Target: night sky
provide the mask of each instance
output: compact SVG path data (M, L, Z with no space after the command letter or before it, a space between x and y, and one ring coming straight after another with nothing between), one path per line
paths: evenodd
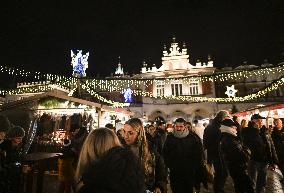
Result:
M75 4L67 4L68 1L52 4L47 1L38 1L38 4L28 4L23 1L8 1L0 7L1 21L0 39L1 65L24 68L24 69L68 75L72 74L70 51L80 49L90 52L88 75L90 77L110 75L116 68L119 56L124 67L130 74L139 73L144 59L149 65L155 63L158 68L161 64L161 58L164 44L169 46L174 35L179 43L185 42L189 50L190 62L194 65L197 59L206 60L208 54L211 54L217 67L228 66L237 66L246 61L250 64L261 65L266 58L271 63L276 64L284 60L284 1L261 0L255 1L216 1L192 0L147 0L143 1L127 0L101 0L92 4L85 4L79 1Z

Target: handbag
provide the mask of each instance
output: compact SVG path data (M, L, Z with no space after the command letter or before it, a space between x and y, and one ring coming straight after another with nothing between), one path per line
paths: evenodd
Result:
M212 164L206 163L205 162L205 166L206 172L207 180L209 183L213 183L214 177L214 168Z

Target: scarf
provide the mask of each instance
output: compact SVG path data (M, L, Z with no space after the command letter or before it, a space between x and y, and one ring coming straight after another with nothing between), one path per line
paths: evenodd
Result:
M173 133L174 136L178 138L182 138L186 137L189 133L189 130L187 129L183 131L178 131L174 130Z

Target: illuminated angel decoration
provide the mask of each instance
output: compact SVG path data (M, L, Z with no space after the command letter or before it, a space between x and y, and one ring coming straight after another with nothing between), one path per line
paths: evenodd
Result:
M132 97L133 91L129 88L125 89L122 91L122 93L124 97L125 102L127 103L131 103L132 101Z
M78 77L84 77L86 76L86 72L85 72L88 67L88 62L89 52L88 52L84 55L82 54L82 50L78 50L77 53L78 51L77 55L73 53L72 49L71 51L71 55L72 61L71 59L71 64L73 67L73 76Z

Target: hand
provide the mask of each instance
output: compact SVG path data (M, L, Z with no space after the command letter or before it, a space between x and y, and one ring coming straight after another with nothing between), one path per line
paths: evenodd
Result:
M274 164L270 164L272 165L269 165L268 169L272 170L273 172L276 168L276 165Z
M154 191L154 193L161 193L161 192L160 188L156 187Z

